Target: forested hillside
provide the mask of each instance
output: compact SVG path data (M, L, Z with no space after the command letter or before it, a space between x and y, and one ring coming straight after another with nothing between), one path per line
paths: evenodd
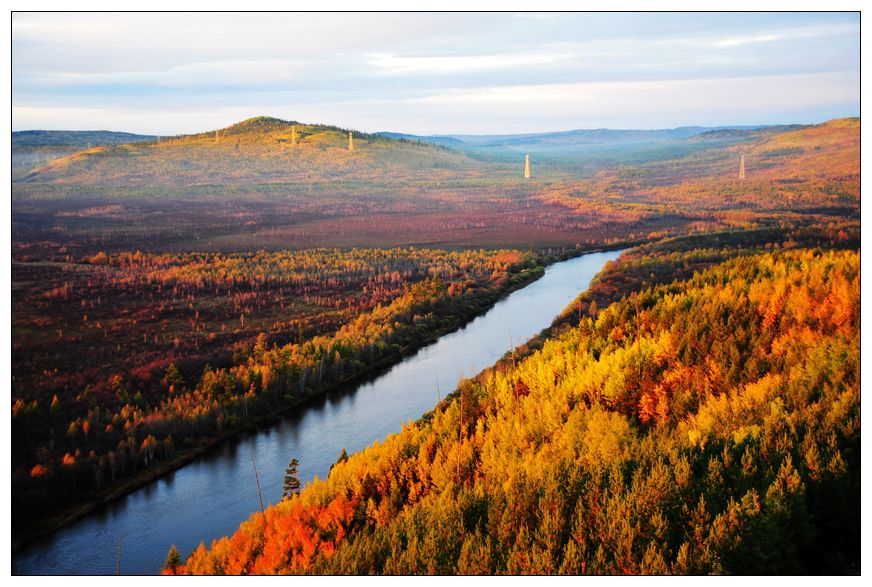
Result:
M330 476L245 522L235 534L195 551L185 564L167 570L180 573L451 573L692 574L859 573L860 515L859 253L799 249L739 256L707 269L686 281L651 287L602 309L588 308L577 324L527 357L510 360L467 382L420 421L334 466Z

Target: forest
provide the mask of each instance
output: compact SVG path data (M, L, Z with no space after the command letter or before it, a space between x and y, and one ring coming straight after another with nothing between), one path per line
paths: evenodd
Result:
M859 254L851 250L796 249L736 255L682 280L642 289L601 309L589 309L575 324L525 356L506 361L459 386L456 392L416 423L333 466L330 476L245 521L234 534L198 548L184 563L169 566L165 573L516 574L783 574L859 572L860 519ZM699 251L674 252L668 262L695 262Z
M99 254L76 262L16 266L12 426L13 444L14 532L25 535L56 521L57 512L128 489L180 464L223 439L324 391L393 361L442 332L459 326L506 293L542 275L541 259L517 251L385 249L333 250L239 255L190 255Z

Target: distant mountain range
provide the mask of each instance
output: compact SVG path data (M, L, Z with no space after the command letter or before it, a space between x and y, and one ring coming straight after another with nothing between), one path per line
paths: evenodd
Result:
M44 130L28 130L12 132L12 147L16 150L32 149L45 147L60 148L66 147L73 148L89 148L95 146L106 146L155 140L157 136L149 135L142 135L123 132L103 131L66 131Z
M553 132L500 135L418 135L389 132L375 133L384 137L439 145L463 152L480 159L499 161L516 159L519 153L526 153L539 158L540 162L566 162L582 157L603 162L630 162L638 158L650 159L653 151L657 151L657 155L681 156L708 143L715 145L746 141L761 133L780 132L802 128L802 125L780 126L757 125L753 126L720 126L714 127L688 126L671 129L645 130L605 129L583 129Z
M427 136L388 132L376 133L382 136L449 145L466 145L484 147L538 145L550 144L559 145L606 145L661 142L684 139L712 131L735 130L745 131L763 129L765 125L752 126L710 127L692 126L654 130L632 130L600 128L596 129L583 129L553 132L498 135L431 135Z

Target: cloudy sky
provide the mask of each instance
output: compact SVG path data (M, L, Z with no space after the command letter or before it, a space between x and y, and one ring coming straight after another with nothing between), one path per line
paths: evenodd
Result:
M689 125L804 123L860 114L860 19L854 13L604 14L106 14L14 13L12 20L12 129L104 129L167 135L212 130L255 115L335 124L364 131L390 130L425 134L533 132L585 128L662 128Z

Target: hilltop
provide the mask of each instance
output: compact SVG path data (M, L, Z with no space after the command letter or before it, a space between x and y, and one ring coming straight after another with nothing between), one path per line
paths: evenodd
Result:
M353 132L354 150L349 150L348 130L332 126L306 124L266 117L248 119L225 128L199 134L160 138L147 142L95 146L55 160L35 170L25 179L29 182L121 187L162 185L169 186L213 184L232 185L259 183L299 183L312 184L346 178L362 181L390 182L397 177L412 178L426 175L467 172L480 165L461 154L450 152L432 145L409 142Z

